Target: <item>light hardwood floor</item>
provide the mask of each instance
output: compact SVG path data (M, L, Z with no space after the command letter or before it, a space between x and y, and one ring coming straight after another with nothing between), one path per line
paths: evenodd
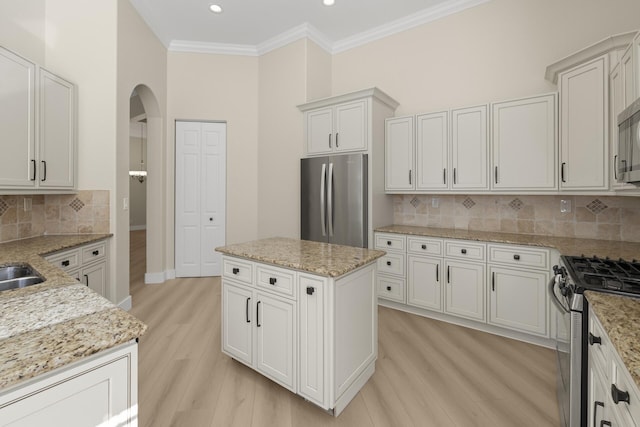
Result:
M293 426L460 426L559 426L555 384L555 353L551 350L381 307L379 311L379 352L375 374L338 418L333 417L241 364L222 354L220 348L220 278L175 279L160 285L144 285L144 230L131 233L131 291L133 299L132 314L149 324L149 330L140 340L139 367L139 426L144 427L185 426L193 427L208 426Z

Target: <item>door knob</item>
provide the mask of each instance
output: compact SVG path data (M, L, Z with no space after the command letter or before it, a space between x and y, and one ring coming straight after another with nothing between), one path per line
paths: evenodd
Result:
M210 216L209 221L213 221L213 218L211 217Z

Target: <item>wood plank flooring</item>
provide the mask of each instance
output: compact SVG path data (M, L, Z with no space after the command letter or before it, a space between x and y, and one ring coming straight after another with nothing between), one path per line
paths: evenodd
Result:
M187 426L191 427L228 426L258 427L337 426L362 427L375 426L493 426L560 426L555 386L555 351L381 307L379 309L379 353L375 374L338 418L333 417L241 364L222 354L220 348L220 278L175 279L160 285L143 284L145 239L145 231L133 231L131 235L131 291L133 299L132 314L149 324L149 330L140 340L139 365L139 427Z

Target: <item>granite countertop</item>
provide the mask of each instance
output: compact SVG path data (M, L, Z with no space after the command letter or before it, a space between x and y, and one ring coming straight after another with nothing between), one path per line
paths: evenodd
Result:
M585 295L591 308L598 318L616 350L621 358L636 384L640 389L640 299L590 291L586 291Z
M379 232L405 234L429 237L446 238L522 245L554 248L564 255L580 255L606 257L607 256L613 259L623 258L628 259L640 259L640 243L564 237L495 232L465 230L397 225L391 225L378 228L374 231Z
M50 235L9 242L0 244L0 265L17 262L30 264L46 279L43 283L23 288L0 292L0 390L13 386L24 380L31 378L98 352L130 341L142 335L148 327L133 316L78 282L59 268L46 261L42 256L107 238L111 234L92 234L88 235Z
M327 277L338 277L370 263L383 256L386 252L376 250L294 239L276 237L220 247L215 250L226 255L234 256L287 268L299 270Z

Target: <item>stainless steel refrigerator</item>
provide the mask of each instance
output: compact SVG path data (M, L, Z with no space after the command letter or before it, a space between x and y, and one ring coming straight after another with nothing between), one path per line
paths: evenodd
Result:
M310 240L359 247L368 247L368 214L367 210L368 202L368 154L353 154L301 159L301 239Z

